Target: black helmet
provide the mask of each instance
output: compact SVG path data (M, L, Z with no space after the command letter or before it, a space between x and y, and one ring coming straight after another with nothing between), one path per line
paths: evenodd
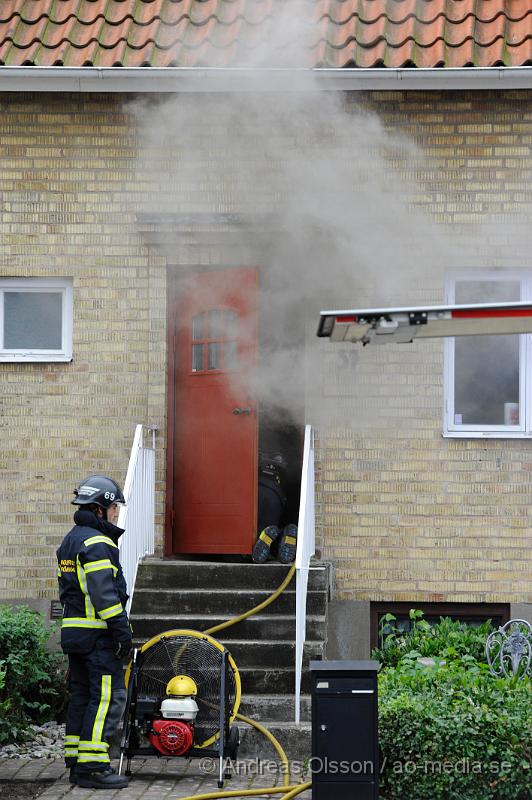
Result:
M271 453L267 453L260 451L259 454L259 471L264 474L282 477L287 467L287 465L283 455L279 452Z
M112 479L108 477L100 475L91 475L82 481L78 487L74 492L75 498L71 503L75 505L84 505L95 504L107 510L114 503L124 503L126 502L121 489L117 483Z

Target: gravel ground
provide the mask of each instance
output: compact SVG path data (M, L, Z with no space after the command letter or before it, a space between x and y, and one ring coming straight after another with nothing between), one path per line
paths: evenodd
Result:
M27 741L0 746L0 800L34 800L52 788L58 777L64 770L64 764L62 758L65 726L54 722L50 722L43 725L32 725L29 731L30 737ZM44 776L45 764L54 764L56 775ZM12 779L17 770L21 776L16 780ZM15 765L21 763L21 770Z
M17 759L58 758L62 758L63 752L63 745L65 730L65 726L56 722L48 722L41 726L33 725L30 728L31 737L28 741L17 743L8 744L0 747L0 759Z

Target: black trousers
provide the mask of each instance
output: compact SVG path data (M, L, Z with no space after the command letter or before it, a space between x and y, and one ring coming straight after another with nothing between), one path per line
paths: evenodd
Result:
M109 741L119 725L126 701L126 693L122 661L115 656L112 643L105 637L98 639L92 651L86 654L69 654L70 680L70 698L66 720L65 743L65 759L67 766L76 766L78 772L103 771L109 767Z
M266 527L270 525L281 525L283 514L286 504L286 497L281 487L271 478L267 476L260 476L258 483L258 502L257 525L259 534Z
M261 475L258 482L258 501L257 524L259 535L266 527L271 525L280 526L283 520L283 515L286 504L286 497L280 485L272 477ZM276 555L278 550L279 540L273 543L271 550L272 555Z

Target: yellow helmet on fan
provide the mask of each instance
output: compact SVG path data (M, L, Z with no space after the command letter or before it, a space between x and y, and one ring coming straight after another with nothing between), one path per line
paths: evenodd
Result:
M168 683L166 687L166 694L172 696L191 696L197 694L197 686L194 680L190 677L186 675L179 675L172 678Z

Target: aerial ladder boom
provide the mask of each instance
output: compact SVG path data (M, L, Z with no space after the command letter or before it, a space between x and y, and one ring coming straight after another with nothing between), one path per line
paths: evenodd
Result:
M409 343L418 338L429 338L495 334L494 335L532 333L532 302L512 302L463 305L365 309L333 310L320 312L319 324L317 333L319 337L329 338L331 342L349 342L366 344Z

